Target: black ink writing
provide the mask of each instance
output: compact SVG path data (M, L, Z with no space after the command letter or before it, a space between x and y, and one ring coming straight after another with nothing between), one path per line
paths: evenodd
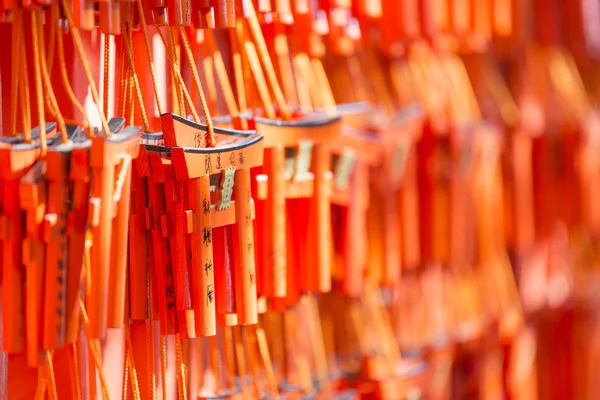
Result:
M216 155L216 168L217 170L221 170L222 168L221 159L221 155L222 154L218 153Z
M203 243L207 246L212 243L212 232L210 228L208 227L204 227L203 230Z
M208 175L212 174L212 169L211 156L209 155L205 155L205 174Z
M214 286L213 284L209 284L207 287L207 294L206 292L207 300L210 304L211 303L214 301Z

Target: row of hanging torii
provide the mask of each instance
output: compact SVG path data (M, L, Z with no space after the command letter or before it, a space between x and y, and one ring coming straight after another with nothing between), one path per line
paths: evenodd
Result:
M520 331L522 312L506 249L524 251L545 234L544 222L558 216L574 227L598 225L592 202L597 171L592 145L580 134L575 151L583 157L582 169L567 168L567 177L550 176L542 187L550 197L575 175L580 185L564 205L554 207L535 202L532 175L543 174L530 163L533 138L547 127L519 117L515 100L488 57L477 55L491 39L505 46L514 35L515 4L499 1L471 1L458 8L445 1L313 1L154 0L79 2L6 0L0 4L2 20L13 24L3 46L10 44L9 77L1 82L10 95L0 141L2 277L3 350L9 354L9 395L23 390L38 398L248 398L288 396L399 398L429 387L421 364L401 356L401 350L432 348L445 354L455 340L468 343L491 330L506 340ZM565 101L563 118L592 127L585 90L568 52L528 52L522 67L525 83L537 73L549 77L554 94ZM97 109L99 127L91 127L92 112L76 95L75 63ZM98 74L87 58L99 48L88 31L99 32L103 33L103 70ZM109 328L124 328L121 359L113 364ZM475 87L491 101L492 122L482 119ZM28 371L21 360L38 371L37 387L18 379ZM156 59L154 37L163 43L165 59ZM169 67L169 80L158 79L158 62ZM580 201L583 212L576 216L564 214ZM471 56L468 70L458 53L465 49ZM430 398L443 398L448 388L442 385ZM65 45L74 51L77 61L65 58ZM103 89L99 94L94 74L102 76ZM112 89L116 106L110 111Z

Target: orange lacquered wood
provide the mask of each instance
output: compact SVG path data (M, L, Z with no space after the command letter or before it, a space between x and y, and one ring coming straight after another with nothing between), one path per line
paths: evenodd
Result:
M366 274L370 280L379 284L383 280L384 258L384 234L383 223L385 216L382 208L376 205L382 204L380 190L370 190L371 195L367 217L368 241L368 255L369 263Z
M257 305L256 276L254 254L254 235L252 227L252 215L250 206L251 196L251 187L250 172L247 168L235 172L235 179L234 188L236 200L235 207L236 211L237 239L239 244L238 253L238 260L236 260L235 280L236 296L236 306L239 324L249 325L258 323Z
M148 203L147 182L147 177L141 177L136 173L134 168L132 179L132 214L130 218L129 229L129 304L130 316L132 320L142 320L151 318L150 290L151 274L151 259L152 245L150 237L150 232L146 227L146 223L145 210Z
M95 11L94 2L86 0L77 0L73 2L73 17L75 25L82 29L87 30L91 30L95 25Z
M286 256L285 250L286 236L285 200L284 191L284 178L285 152L283 146L270 148L265 151L265 163L264 168L269 178L267 183L269 196L266 202L266 208L267 214L266 219L267 229L265 229L264 265L265 277L263 288L266 296L273 297L285 297L286 293L286 268L285 264Z
M45 247L43 240L42 223L45 213L47 193L45 183L41 177L45 171L45 164L42 160L37 162L29 173L24 176L20 184L21 206L25 212L26 228L26 236L23 242L23 264L26 270L25 300L26 306L25 312L27 329L25 333L27 362L30 367L37 367L42 360L40 351L42 347L43 335L43 315L44 283L44 269Z
M414 147L409 150L407 165L405 166L404 175L398 195L399 199L400 217L401 221L402 265L406 268L411 269L417 267L420 263L421 258L419 224L420 205L417 175L417 169L416 150Z
M383 202L378 206L383 208L385 217L383 226L384 230L384 237L383 237L385 248L384 257L385 255L384 264L383 275L381 283L385 286L394 286L400 278L401 264L401 256L399 244L400 242L400 230L398 214L397 199L397 194L393 191L388 190L383 195Z
M39 140L32 143L12 146L8 143L0 143L0 175L2 180L4 192L3 211L0 217L0 238L2 242L2 256L3 260L2 277L2 303L4 320L3 327L3 350L9 353L23 351L25 343L24 320L24 297L23 288L25 272L22 263L22 242L24 233L21 221L23 214L20 206L19 185L19 180L38 159L41 153ZM47 137L50 142L56 138L56 126L47 124L46 129Z
M191 12L190 8L189 1L175 0L166 0L166 3L168 15L168 22L170 26L189 26L191 23Z
M287 199L286 206L289 222L291 225L290 229L293 234L293 240L288 241L288 255L287 262L293 264L293 272L289 267L287 273L290 280L295 280L299 294L312 291L310 283L311 275L309 268L316 269L316 265L312 266L313 261L315 258L315 249L316 241L312 235L311 228L311 221L315 218L311 215L314 211L310 209L311 205L311 198L304 198L300 199ZM288 293L287 298L290 298L290 287L288 284L287 289ZM327 203L328 208L330 203Z
M216 334L215 297L215 276L214 272L215 264L213 258L212 229L210 214L210 180L209 176L204 176L196 179L195 189L196 193L195 221L195 225L199 265L195 267L200 269L199 273L194 279L194 297L193 302L196 313L196 330L200 336L211 336Z
M108 293L111 263L111 259L121 260L126 258L126 246L111 250L112 240L113 200L114 193L115 168L124 155L133 158L137 157L139 150L139 144L140 132L139 128L128 128L128 132L118 133L110 137L97 136L93 138L90 156L90 165L93 170L91 182L91 204L97 204L99 217L97 226L92 226L92 233L94 237L94 242L91 249L91 275L93 284L91 290L91 297L88 301L90 322L89 329L90 338L102 338L106 335L108 312ZM128 185L125 189L129 192L130 188ZM127 222L129 209L125 217Z
M288 240L285 242L286 246L286 293L285 297L279 298L273 298L271 302L271 308L276 312L283 312L298 303L300 299L301 273L301 260L300 249L301 239L296 230L302 227L299 223L299 200L288 200L285 208L286 218L287 222L285 226L287 236L294 237L294 240Z
M254 134L247 137L247 141L240 145L240 147L235 146L225 149L220 149L205 153L195 153L186 151L182 148L176 147L171 150L172 161L176 171L177 178L196 178L231 167L242 168L252 168L263 164L263 142L260 136Z
M214 0L213 4L215 23L215 28L235 28L235 23L236 17L234 1L232 0Z
M44 240L46 244L45 296L44 305L44 348L49 349L59 348L64 345L66 326L66 315L68 252L67 220L68 204L70 197L68 185L68 169L70 165L70 152L49 151L47 157L46 178L48 182L48 204L47 211L44 221Z
M178 312L178 316L179 332L183 337L187 337L191 330L195 331L194 327L186 327L186 320L181 318L183 315L181 311L192 309L190 291L188 271L188 259L191 255L186 245L186 238L188 229L184 211L183 196L183 186L188 180L183 180L179 181L168 181L164 183L166 209L167 213L161 219L161 226L163 231L163 235L168 238L173 271L175 294L175 305ZM165 168L172 167L165 165Z
M165 7L154 7L152 9L154 24L158 26L163 26L167 25L168 19L167 8Z
M91 298L89 299L90 327L92 337L97 338L103 338L106 333L106 329L109 275L110 267L110 249L111 239L110 230L112 226L112 187L114 180L114 168L110 166L94 170L94 179L91 185L92 196L100 202L100 217L98 225L93 227L92 230L94 237L94 244L91 251L91 273L93 285L91 292ZM104 227L104 232L100 231Z
M347 217L346 226L343 239L344 243L343 251L345 267L343 285L344 291L347 295L354 297L359 296L362 292L364 277L364 273L367 261L366 257L367 253L366 248L367 243L365 235L367 231L366 222L369 189L368 184L368 166L360 162L355 162L349 185L350 200L347 204Z
M161 331L163 335L176 333L177 319L175 304L173 281L173 274L171 261L170 248L168 242L162 235L160 225L159 217L165 214L165 202L164 197L162 177L156 177L154 176L148 179L149 206L147 210L147 227L151 230L152 244L152 257L154 273L156 278L157 288L156 288ZM150 154L149 158L157 158L160 164L160 156L156 154ZM162 164L158 169L162 170Z
M120 168L118 179L123 183L122 189L118 199L114 198L116 215L113 220L111 249L112 253L110 263L110 274L109 276L112 293L109 298L108 307L108 318L107 323L109 328L118 328L122 327L125 320L125 302L128 243L129 221L131 187L132 159L127 155L122 161Z
M447 202L444 206L448 207L449 216L447 222L447 227L449 235L447 238L437 238L445 245L439 250L445 252L447 246L449 254L437 253L442 261L446 256L450 258L450 263L459 268L472 264L476 260L472 259L473 254L468 250L472 248L471 243L475 241L473 226L474 202L471 174L473 174L475 158L474 154L475 150L473 141L467 138L472 136L470 131L466 133L456 132L457 139L452 143L452 159L449 190L447 194Z
M515 237L514 242L516 248L522 250L529 249L533 246L535 239L535 228L533 202L534 197L533 188L532 149L532 138L525 133L520 131L516 131L512 134L511 149L511 158L513 169L514 210L512 210L514 216L513 223L515 227L514 232Z
M222 326L227 324L228 317L233 315L237 321L236 306L236 299L234 277L234 260L235 246L233 239L232 230L235 224L235 220L233 223L222 227L213 227L212 239L214 258L214 265L219 267L214 270L214 295L218 320L218 324Z
M66 343L75 343L80 331L80 312L78 299L81 285L81 274L84 257L86 237L88 226L88 216L90 181L89 160L89 146L74 149L70 162L70 179L73 183L73 190L71 208L69 215L69 245L67 281L66 316L67 329L66 336Z
M2 254L3 258L2 299L4 321L3 325L3 350L8 353L24 351L23 291L24 273L21 263L21 253L22 227L20 223L21 213L18 195L18 180L4 180L3 187L5 194L3 216L3 249Z
M322 145L318 145L313 149L312 164L312 170L314 177L314 192L311 198L310 211L310 223L309 228L310 236L306 239L312 243L311 249L314 251L314 260L309 260L306 266L307 282L308 283L307 290L317 292L329 292L331 289L331 260L332 256L331 251L332 246L331 209L330 203L332 174L331 175L329 166L330 154L327 148Z
M100 30L106 35L117 35L121 34L121 1L110 0L106 1L99 1L100 19Z
M309 140L316 144L324 141L328 141L339 136L341 132L341 119L338 117L329 117L322 115L316 115L312 118L289 122L265 120L261 118L257 118L255 124L256 131L264 136L264 147L269 148L275 146L293 147L297 145L300 140Z
M309 263L307 274L307 291L328 291L330 287L330 248L320 243L330 241L330 209L328 203L329 192L327 176L329 160L329 147L319 143L340 137L341 129L341 118L315 114L296 121L286 122L258 119L255 124L257 131L265 135L266 158L264 168L266 179L256 183L258 187L267 187L267 194L264 209L267 214L265 218L265 242L263 260L264 271L263 286L266 295L273 297L285 297L286 280L284 271L289 270L285 265L285 253L286 243L295 237L286 238L286 227L285 198L298 198L303 196L295 191L300 183L284 178L285 152L284 147L296 147L301 140L310 141L314 144L311 167L313 178L312 185L302 177L298 177L307 190L312 186L310 213L313 230L310 239L315 250L316 258Z

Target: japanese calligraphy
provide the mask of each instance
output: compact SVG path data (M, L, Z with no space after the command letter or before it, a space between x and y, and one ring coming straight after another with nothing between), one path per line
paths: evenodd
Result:
M197 131L194 137L194 144L196 148L202 148L205 142L204 133L200 131Z
M222 169L221 158L221 153L217 153L216 156L216 168L217 170L221 170Z
M212 270L213 267L212 260L209 260L205 263L204 268L207 277L209 275L209 271Z
M211 157L208 153L206 156L205 154L205 174L208 175L212 174L212 168Z
M207 246L212 243L212 231L210 227L204 227L202 231L203 237L203 243Z
M207 287L207 294L206 292L207 300L210 304L211 303L214 301L214 286L213 284L209 284Z
M207 215L210 213L210 203L208 199L206 198L202 200L202 204L203 212L206 216Z

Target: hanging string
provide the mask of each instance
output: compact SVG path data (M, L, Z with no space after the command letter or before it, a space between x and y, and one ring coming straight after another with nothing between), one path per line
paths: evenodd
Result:
M131 26L127 27L123 24L121 28L129 33L124 34L123 37L126 48L127 56L129 64L129 68L137 96L145 132L150 132L150 129L148 119L146 112L142 95L134 65L133 53L131 44L130 40L131 30ZM132 106L133 108L133 101Z
M99 343L97 339L90 339L90 348L92 352L92 357L96 367L100 376L101 387L104 400L110 399L110 394L104 371L102 367L101 357L99 349ZM84 325L84 331L88 331L89 320L85 305L83 301L80 296L79 301L80 309Z
M248 107L245 90L245 86L243 70L243 61L237 38L237 33L238 27L241 23L241 21L236 24L236 30L230 30L230 38L232 58L237 97L240 112L246 112Z
M49 384L49 388L48 392L49 396L49 400L57 400L58 398L54 371L53 358L53 351L46 351L47 359L47 365L46 365L48 377Z
M205 31L201 31L204 37L203 42L205 46L203 46L203 60L202 60L204 75L205 75L207 90L208 99L212 109L216 109L217 96L217 92L216 83L214 75L214 64L213 55L211 51L206 48L206 38L210 30Z
M85 52L79 29L74 22L69 5L67 4L67 0L61 0L61 4L63 9L64 14L67 18L75 46L82 64L86 78L87 78L92 98L97 108L101 120L101 124L106 136L113 135L110 131L105 117L103 111L100 106L99 96Z
M48 66L45 52L41 51L40 54L40 60L42 76L44 84L47 90L48 102L54 111L55 116L61 135L61 139L63 143L69 142L69 140L64 118L59 108L57 99L56 98L48 70ZM37 34L38 46L40 48L44 48L43 31L43 27L41 21L41 15L37 20L37 25L32 29L37 30L38 36Z
M103 62L104 66L103 71L103 109L104 115L107 120L109 119L109 97L111 77L110 74L110 65L111 59L110 55L111 51L111 38L109 34L104 34L104 53Z
M291 114L289 111L279 84L277 78L275 70L269 55L268 49L254 8L253 2L249 0L245 0L244 4L248 14L247 18L249 29L251 33L259 55L260 55L259 59L266 73L267 80L273 93L281 115L286 120L291 119Z
M47 75L51 76L53 65L54 55L55 39L54 35L56 22L55 18L51 18L50 26L50 41L48 47L44 43L44 32L43 28L40 28L40 48L48 50L46 52L42 52L42 65L45 70ZM57 118L58 111L52 102L50 97L50 93L46 93L45 105L49 113L53 118ZM40 25L42 24L41 17L40 18ZM44 85L48 85L44 81Z
M119 115L124 116L125 114L126 91L125 89L127 85L127 78L128 70L125 69L129 67L128 66L125 61L126 59L126 52L125 47L124 40L122 35L120 35L120 47L121 51L120 60L120 71L119 75L120 79L118 108Z
M40 138L40 144L42 155L45 155L47 148L46 125L44 108L44 101L43 88L40 65L41 67L39 48L37 22L38 16L38 12L32 12L31 17L33 53L34 59L34 77L36 97L36 102L38 114Z
M51 6L51 12L50 23L49 40L45 57L47 61L49 75L51 76L52 74L54 62L54 56L56 44L56 38L55 34L57 30L57 24L58 18L53 18L52 8ZM52 6L55 4L53 2Z
M161 104L158 92L155 69L150 45L148 35L147 29L147 25L144 12L142 5L141 0L136 0L136 3L138 11L138 15L140 19L140 24L142 28L147 56L149 61L151 75L155 97L156 104L160 115L163 113Z
M186 376L185 365L183 361L182 346L181 339L179 333L176 333L175 336L176 356L177 372L178 378L177 380L178 382L179 400L188 400L187 391L187 387Z
M177 67L177 72L180 73L180 52L178 47L176 46L172 26L167 26L169 49L172 55L174 61L173 64ZM176 86L177 104L179 108L178 113L183 116L187 115L186 114L185 107L185 99L184 88L186 88L185 84L182 83ZM195 110L194 106L190 105L191 109ZM196 122L200 122L200 120L196 118ZM191 102L191 96L190 99Z
M59 70L63 87L64 88L69 99L74 107L78 110L82 117L84 125L88 129L89 135L93 135L93 130L92 130L84 108L77 98L70 84L66 64L64 48L63 35L60 29L56 29L56 39L59 62ZM59 19L59 7L58 3L53 3L51 7L52 19Z
M152 283L150 279L148 289L149 293L150 315L146 323L147 347L147 363L149 382L149 388L148 388L150 399L153 400L156 398L156 382L155 369L154 340L155 334L154 325L152 317L152 305L153 301L152 296Z
M26 46L21 45L20 58L19 62L21 70L20 74L20 102L22 113L23 133L25 143L31 143L31 121L30 98L29 81L28 68L26 58ZM20 42L21 44L25 43L24 36L24 29L19 29Z
M126 355L129 359L128 366L129 364L129 372L131 379L133 396L134 400L141 400L141 395L137 373L135 365L135 360L133 354L133 347L132 345L129 324L126 324L125 328L126 342Z
M160 353L161 375L162 396L162 400L167 400L167 387L166 383L167 371L167 353L165 336L161 334L160 337Z
M70 351L69 364L69 368L71 379L71 386L72 394L73 398L77 400L81 400L81 389L79 373L79 364L78 357L77 342L69 346Z
M129 363L130 359L127 355L127 344L124 346L126 347L125 354L124 366L123 377L122 396L122 400L128 400L129 386Z
M243 343L241 339L239 331L240 327L232 327L232 329L234 340L234 352L237 363L238 373L240 377L240 383L242 394L244 400L249 400L250 396L246 379L247 375L246 362L244 354L244 348Z
M21 31L22 19L22 8L13 9L13 19L11 41L12 39L11 54L11 60L17 60L11 63L11 94L14 98L11 104L10 117L10 133L13 137L17 135L17 122L18 104L17 100L19 87L20 57L18 51L21 47L21 35L18 33Z
M171 68L179 85L183 91L184 97L192 113L193 117L196 122L200 122L200 119L196 111L192 100L188 90L187 89L184 81L180 73L178 64L176 61L176 56L174 48L168 45L163 33L159 30L159 35L165 47L166 51L167 58L171 64Z
M133 96L135 83L133 79L133 71L132 73L131 68L129 65L128 70L128 100L129 118L128 118L131 126L133 126L134 120L135 100Z
M38 366L38 381L35 398L37 400L44 400L45 398L46 384L46 376L45 367L42 363L42 365Z
M196 65L184 27L180 26L179 28L180 36L184 45L184 49L188 58L189 64L200 100L206 122L208 133L206 136L206 147L216 147L216 142L212 120L209 112L207 103L197 70Z
M231 85L225 64L221 53L214 41L213 33L211 31L207 31L205 37L205 41L208 51L213 55L213 64L217 75L228 111L232 118L237 118L239 115L239 111Z
M259 325L254 327L254 333L258 347L260 355L262 359L266 374L269 385L273 398L279 398L277 384L276 380L272 366L269 351L268 344L266 340L265 333L261 326L259 321Z

